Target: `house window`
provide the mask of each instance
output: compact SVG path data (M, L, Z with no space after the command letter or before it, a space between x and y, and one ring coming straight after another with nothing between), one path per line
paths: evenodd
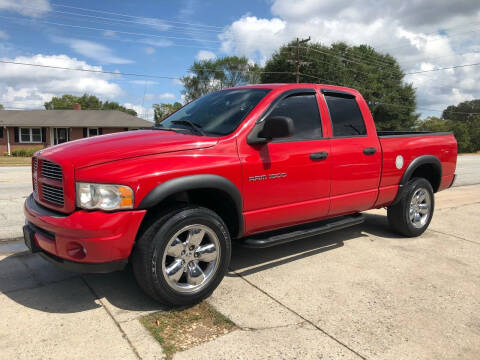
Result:
M41 143L43 139L42 138L42 133L41 128L20 128L20 143Z
M99 129L97 128L88 128L87 135L87 137L90 137L99 135Z

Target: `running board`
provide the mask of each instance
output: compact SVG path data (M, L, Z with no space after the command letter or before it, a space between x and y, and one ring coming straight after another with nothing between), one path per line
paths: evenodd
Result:
M247 237L239 240L240 245L250 248L265 248L302 239L349 227L363 223L365 219L363 215L359 213L351 215L339 217L318 222L301 225L284 229L272 231Z

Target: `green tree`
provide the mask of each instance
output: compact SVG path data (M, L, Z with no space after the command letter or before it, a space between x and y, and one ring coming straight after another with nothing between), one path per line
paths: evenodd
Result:
M185 88L183 92L187 103L199 97L209 93L215 91L225 88L252 83L258 83L260 79L260 73L261 69L258 65L250 63L246 57L231 56L210 60L195 61L190 68L190 74L182 78L181 80Z
M432 116L420 121L419 122L417 128L418 130L425 131L442 132L451 131L451 127L452 125L450 121L447 121L442 118Z
M443 118L448 120L451 124L450 131L453 131L457 140L459 152L475 152L480 150L480 99L474 99L476 100L466 101L456 105L450 105L443 111L442 116Z
M120 105L116 102L111 102L107 101L104 103L97 97L93 95L85 94L84 93L81 97L69 94L65 94L60 97L53 97L49 102L45 102L44 106L46 110L72 110L75 103L80 104L83 110L116 110L128 113L134 116L138 115L134 109L128 109L124 106Z
M1 103L0 105L0 110L3 110L4 108L4 107Z
M307 83L320 83L346 86L359 90L367 101L379 130L403 130L413 128L418 118L418 114L415 114L416 102L415 91L411 84L403 84L404 74L396 60L391 55L378 53L371 47L366 45L350 46L344 43L335 43L328 47L317 43L302 45L300 49L300 60L308 63L300 68L300 82ZM275 52L265 65L261 78L261 83L288 83L295 82L295 64L291 61L296 59L295 42L291 42Z
M168 103L155 104L153 105L154 111L154 118L155 122L157 125L167 117L182 107L182 103L176 102L172 104Z
M102 110L116 110L128 113L129 114L135 116L137 116L137 112L135 110L131 109L129 109L121 105L120 105L116 102L111 101L113 102L105 101L102 106Z

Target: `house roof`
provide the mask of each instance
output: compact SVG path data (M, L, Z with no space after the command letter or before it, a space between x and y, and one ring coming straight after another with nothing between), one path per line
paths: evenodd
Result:
M114 110L0 110L0 126L24 126L51 127L55 126L60 127L132 127L151 127L154 123L120 111Z

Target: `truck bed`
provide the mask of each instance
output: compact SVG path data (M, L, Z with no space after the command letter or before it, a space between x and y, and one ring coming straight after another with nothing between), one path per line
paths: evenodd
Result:
M380 182L380 188L387 188L399 184L402 176L412 161L418 157L434 155L438 158L442 165L441 174L441 180L438 188L433 187L435 192L449 187L453 179L456 166L457 154L457 145L454 136L451 132L401 131L377 131L382 152L382 174ZM403 162L401 167L396 166Z

